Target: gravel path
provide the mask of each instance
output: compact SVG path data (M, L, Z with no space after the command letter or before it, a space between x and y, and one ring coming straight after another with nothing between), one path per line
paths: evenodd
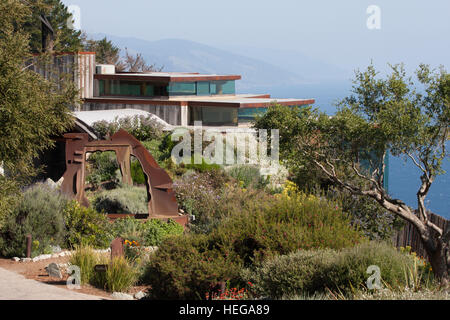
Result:
M27 279L22 275L0 268L0 300L102 300L105 298L96 296L79 293L74 290L67 290L33 280Z

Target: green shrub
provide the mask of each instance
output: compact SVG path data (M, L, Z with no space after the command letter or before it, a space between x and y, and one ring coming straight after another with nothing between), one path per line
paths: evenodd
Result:
M364 240L360 231L350 226L349 218L332 202L312 196L308 196L301 194L294 194L290 196L282 195L268 198L264 201L242 204L227 216L211 234L213 241L220 243L232 243L247 265L274 255L285 254L301 249L307 250L312 249L326 248L339 249L356 245Z
M158 219L150 219L144 222L130 217L115 220L112 227L112 231L115 237L120 237L132 241L136 241L140 244L146 246L158 246L168 237L174 235L181 235L184 230L183 226L170 219L166 222Z
M232 177L238 181L243 181L243 188L253 188L257 189L260 188L264 188L268 183L268 179L261 175L259 166L249 165L237 165L230 167L226 172Z
M366 272L369 265L377 265L381 271L382 282L395 289L403 288L407 285L406 271L414 265L414 258L397 250L397 249L385 243L375 243L371 242L343 250L336 262L329 270L328 275L330 286L334 286L334 290L339 290L343 292L348 292L355 288L360 288L366 285L366 281L369 276Z
M208 239L206 235L189 235L181 237L173 237L164 242L151 258L149 263L146 268L143 278L144 283L150 284L152 288L149 292L151 298L156 299L205 299L205 295L211 288L219 282L229 279L234 279L239 274L240 266L239 262L230 255L224 255L219 248L211 248Z
M143 146L147 149L155 160L156 161L159 163L163 154L162 149L161 151L162 139L151 139L153 140L144 141L142 142Z
M354 293L364 288L370 275L365 272L370 265L377 265L381 271L382 283L397 289L405 286L405 270L412 265L414 259L387 244L371 242L362 244L352 248L347 248L340 251L326 249L312 250L301 250L287 255L277 256L272 259L263 262L255 268L243 270L241 274L244 281L251 281L256 294L276 299L285 296L292 296L308 294L327 293L327 288L334 292L347 295Z
M104 182L110 182L111 188L117 186L120 182L119 166L117 160L115 152L111 151L104 152L96 152L91 154L87 160L87 173L86 181L92 185L94 189L99 188Z
M148 213L147 196L146 188L123 186L123 187L111 190L105 190L97 194L92 206L99 212L103 211L107 213L136 214Z
M130 164L130 171L132 180L134 184L143 185L146 183L146 177L143 171L142 167L140 163L137 159L135 160L133 159Z
M143 244L147 246L157 246L161 244L167 237L177 235L181 235L184 231L183 226L176 222L170 219L166 222L158 219L151 219L146 221L143 225Z
M334 263L338 254L337 251L329 249L320 249L316 250L302 250L286 255L276 256L269 260L265 261L254 270L248 269L244 269L241 273L242 280L253 283L252 290L258 296L269 297L273 299L278 299L287 296L292 296L308 294L313 294L321 291L325 291L323 277L329 269L331 264Z
M0 231L3 226L8 216L13 213L13 208L15 208L21 197L18 186L17 182L11 179L6 178L2 175L0 175Z
M109 222L106 215L98 212L92 208L87 208L81 205L76 201L69 202L64 210L64 216L66 228L66 245L70 248L76 245L88 245L100 248L107 248L109 245L112 238L109 232Z
M5 222L0 231L0 254L7 257L16 256L23 257L26 253L26 242L25 238L27 234L31 234L33 239L38 244L32 254L37 255L44 253L49 253L49 246L54 245L64 246L65 228L63 213L67 199L56 190L54 190L43 184L36 184L25 191L17 205L7 217Z

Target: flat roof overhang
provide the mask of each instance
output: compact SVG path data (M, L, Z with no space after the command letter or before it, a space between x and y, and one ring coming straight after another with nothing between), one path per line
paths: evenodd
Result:
M166 105L179 106L186 105L192 107L219 107L242 108L265 108L274 103L282 105L295 106L309 105L315 103L315 99L277 99L253 97L251 98L245 98L229 99L229 101L223 100L201 100L189 101L188 99L184 100L156 99L134 98L100 97L102 98L94 98L84 99L84 102L89 103L102 103L121 104Z
M114 74L95 74L93 79L102 80L126 80L130 81L151 82L160 83L181 82L211 81L223 81L240 80L242 76L238 75L214 75L188 74L184 75L180 74L174 75L163 75L141 74L129 74L125 73L123 74L118 73Z

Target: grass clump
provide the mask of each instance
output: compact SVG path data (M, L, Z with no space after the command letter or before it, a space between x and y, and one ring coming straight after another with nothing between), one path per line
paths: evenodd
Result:
M80 267L82 285L83 284L90 284L99 288L112 292L125 292L135 284L138 278L137 272L131 263L125 257L116 257L111 260L110 261L109 254L101 254L96 252L92 247L82 245L76 247L76 252L70 257L70 264ZM104 272L96 272L93 268L97 265L107 265L107 270Z

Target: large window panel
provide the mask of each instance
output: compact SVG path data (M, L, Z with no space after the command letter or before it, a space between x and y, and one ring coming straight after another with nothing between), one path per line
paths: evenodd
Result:
M197 82L197 95L210 95L210 82Z
M195 95L196 93L196 83L194 82L191 83L187 82L173 82L175 83L170 83L168 87L168 91L169 95Z

